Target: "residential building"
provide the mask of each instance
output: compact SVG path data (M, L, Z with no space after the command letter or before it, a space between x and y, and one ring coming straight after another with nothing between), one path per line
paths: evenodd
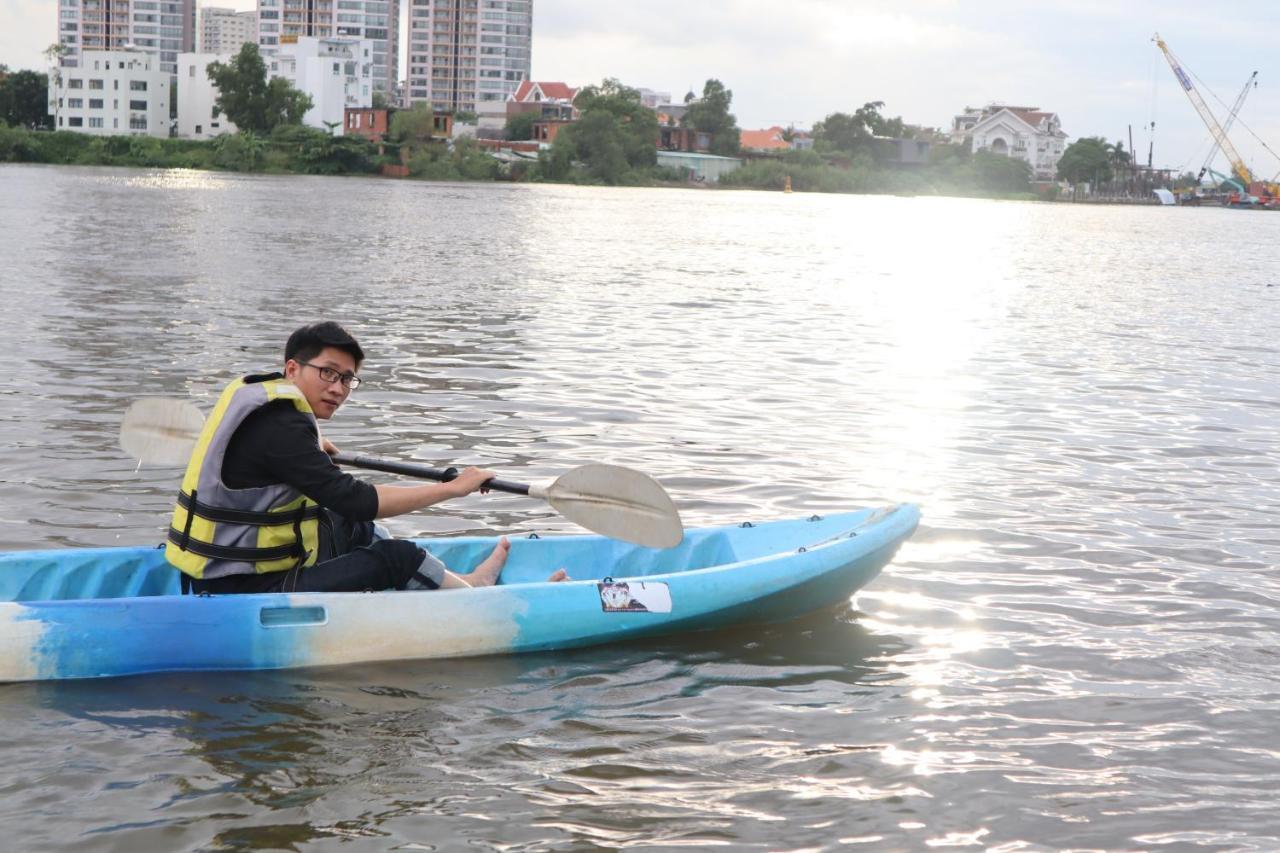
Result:
M178 57L177 111L177 135L184 138L209 139L225 133L234 133L238 128L216 109L218 89L208 77L207 66L214 61L228 62L234 54L183 53Z
M500 127L505 124L507 100L530 75L531 64L532 0L409 0L408 46L409 50L407 104L428 104L434 111L477 112L480 127Z
M506 118L523 113L533 113L538 120L569 122L578 119L578 112L574 106L574 102L579 90L561 82L545 82L523 81L508 98L506 105Z
M662 106L671 102L671 94L668 92L660 92L646 88L639 88L638 91L640 95L642 104L647 107L656 111Z
M236 54L245 42L257 43L257 10L238 12L232 8L207 6L199 9L199 44L198 51L202 54ZM179 77L183 76L180 68Z
M711 133L680 126L659 125L658 137L656 141L656 147L661 151L704 153L709 151L712 141Z
M1033 180L1042 184L1056 180L1057 165L1065 149L1066 134L1062 130L1058 114L1031 107L992 104L980 109L968 108L954 118L951 136L952 143L967 143L973 151L984 150L1024 160L1031 166Z
M375 108L349 107L344 110L344 135L354 135L366 138L375 143L382 142L389 129L391 110L384 108Z
M82 65L82 52L136 49L157 55L160 69L172 75L177 74L177 54L195 50L195 0L58 0L58 41L66 50L60 62L63 68L76 68Z
M745 151L752 151L763 152L791 150L792 146L791 142L785 138L786 130L780 126L773 126L762 130L741 130L740 135L740 147Z
M373 79L372 74L374 49L369 39L301 37L294 42L281 44L278 53L267 61L269 77L283 77L295 87L311 97L313 106L304 116L303 123L316 128L328 128L337 135L342 135L346 124L345 111L349 108L368 108L372 106Z
M264 56L272 56L302 38L352 38L370 40L372 47L372 87L390 96L394 93L399 59L399 28L400 0L258 0L257 25L259 47Z
M931 141L924 139L876 136L875 140L879 151L879 159L886 164L896 166L910 167L927 165L930 161L931 149Z
M147 50L120 50L108 51L84 50L79 53L77 67L57 67L49 76L49 112L54 118L54 128L98 135L140 135L168 137L170 128L169 98L171 78L156 55Z

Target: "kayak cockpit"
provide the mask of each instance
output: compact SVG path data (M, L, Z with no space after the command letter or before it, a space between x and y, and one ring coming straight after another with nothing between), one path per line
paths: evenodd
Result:
M79 600L176 595L180 593L179 573L165 559L163 548L129 548L71 549L0 554L0 601L21 602ZM602 579L607 576L634 577L704 568L736 561L732 539L723 531L708 531L691 534L677 548L657 550L596 536L512 537L512 551L500 583L509 584L541 582L557 568L565 568L574 580ZM419 541L452 569L465 575L491 552L496 540L491 537L462 537Z
M510 556L499 583L503 585L541 583L556 569L564 568L573 580L602 580L607 577L635 578L693 571L759 559L797 549L797 544L814 545L836 536L851 535L895 512L896 507L805 519L688 530L679 546L659 550L598 536L512 536ZM17 602L60 601L179 595L179 572L165 561L163 548L128 547L31 551L0 554L0 601ZM493 550L496 537L450 537L419 541L451 569L465 576Z
M134 597L179 594L180 588L178 572L165 560L163 550L156 548L102 548L25 552L0 555L0 601L23 602Z

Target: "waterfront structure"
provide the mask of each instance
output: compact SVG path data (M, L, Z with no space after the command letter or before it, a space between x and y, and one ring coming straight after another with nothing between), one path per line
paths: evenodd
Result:
M56 67L49 76L49 112L54 118L54 128L98 135L138 135L168 137L170 128L169 96L171 76L155 54L149 51L120 49L111 51L84 50L79 53L77 67Z
M372 47L372 87L390 97L394 94L399 60L399 24L400 0L258 0L257 29L260 52L265 56L274 56L304 38L352 38L370 40Z
M207 66L214 62L229 62L234 54L184 53L178 57L177 114L177 136L185 138L208 139L227 133L236 133L237 127L215 107L219 90L208 77Z
M367 39L299 37L295 42L282 44L277 54L267 60L268 77L281 77L312 98L312 107L304 116L303 123L309 126L330 130L336 135L342 135L346 124L345 110L349 108L367 108L372 106L374 51L371 41Z
M952 143L968 144L973 152L983 150L1024 160L1031 167L1033 180L1040 183L1047 183L1056 180L1057 165L1065 149L1066 134L1062 130L1058 114L1031 107L992 104L980 109L968 108L953 119L951 138Z
M58 64L66 69L82 67L82 52L134 49L157 55L160 69L172 75L177 74L177 54L195 50L195 0L58 0L58 42L65 51Z
M245 42L258 42L257 27L257 11L238 12L232 8L207 6L200 8L198 19L199 28L198 51L203 54L236 54ZM179 77L183 76L180 68Z
M736 170L742 166L743 161L738 158L727 157L698 152L679 150L657 150L657 166L681 169L692 182L717 183L722 175Z
M411 107L421 102L436 111L475 112L481 128L503 127L506 117L506 103L522 82L529 79L531 67L532 0L409 0L408 47L409 52L407 102Z

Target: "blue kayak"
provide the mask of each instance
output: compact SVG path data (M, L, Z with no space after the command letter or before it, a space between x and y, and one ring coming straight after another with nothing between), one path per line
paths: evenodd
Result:
M178 575L157 548L110 548L17 552L0 555L0 681L90 678L167 671L279 669L379 661L488 655L558 649L753 622L778 622L842 603L877 575L916 528L920 516L916 506L905 504L820 517L690 530L677 548L657 550L598 536L516 537L498 586L442 591L181 596ZM420 541L455 571L466 572L492 550L494 538L460 537ZM544 579L562 566L573 580L550 584Z

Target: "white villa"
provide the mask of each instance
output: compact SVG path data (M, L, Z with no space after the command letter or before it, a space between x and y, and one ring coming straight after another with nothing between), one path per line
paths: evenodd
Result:
M1061 129L1060 121L1056 113L1043 111L1036 107L1027 107L992 104L980 109L968 108L953 120L951 141L957 143L968 142L972 151L984 150L1022 159L1030 165L1034 181L1050 182L1056 179L1057 165L1064 151L1066 135Z

